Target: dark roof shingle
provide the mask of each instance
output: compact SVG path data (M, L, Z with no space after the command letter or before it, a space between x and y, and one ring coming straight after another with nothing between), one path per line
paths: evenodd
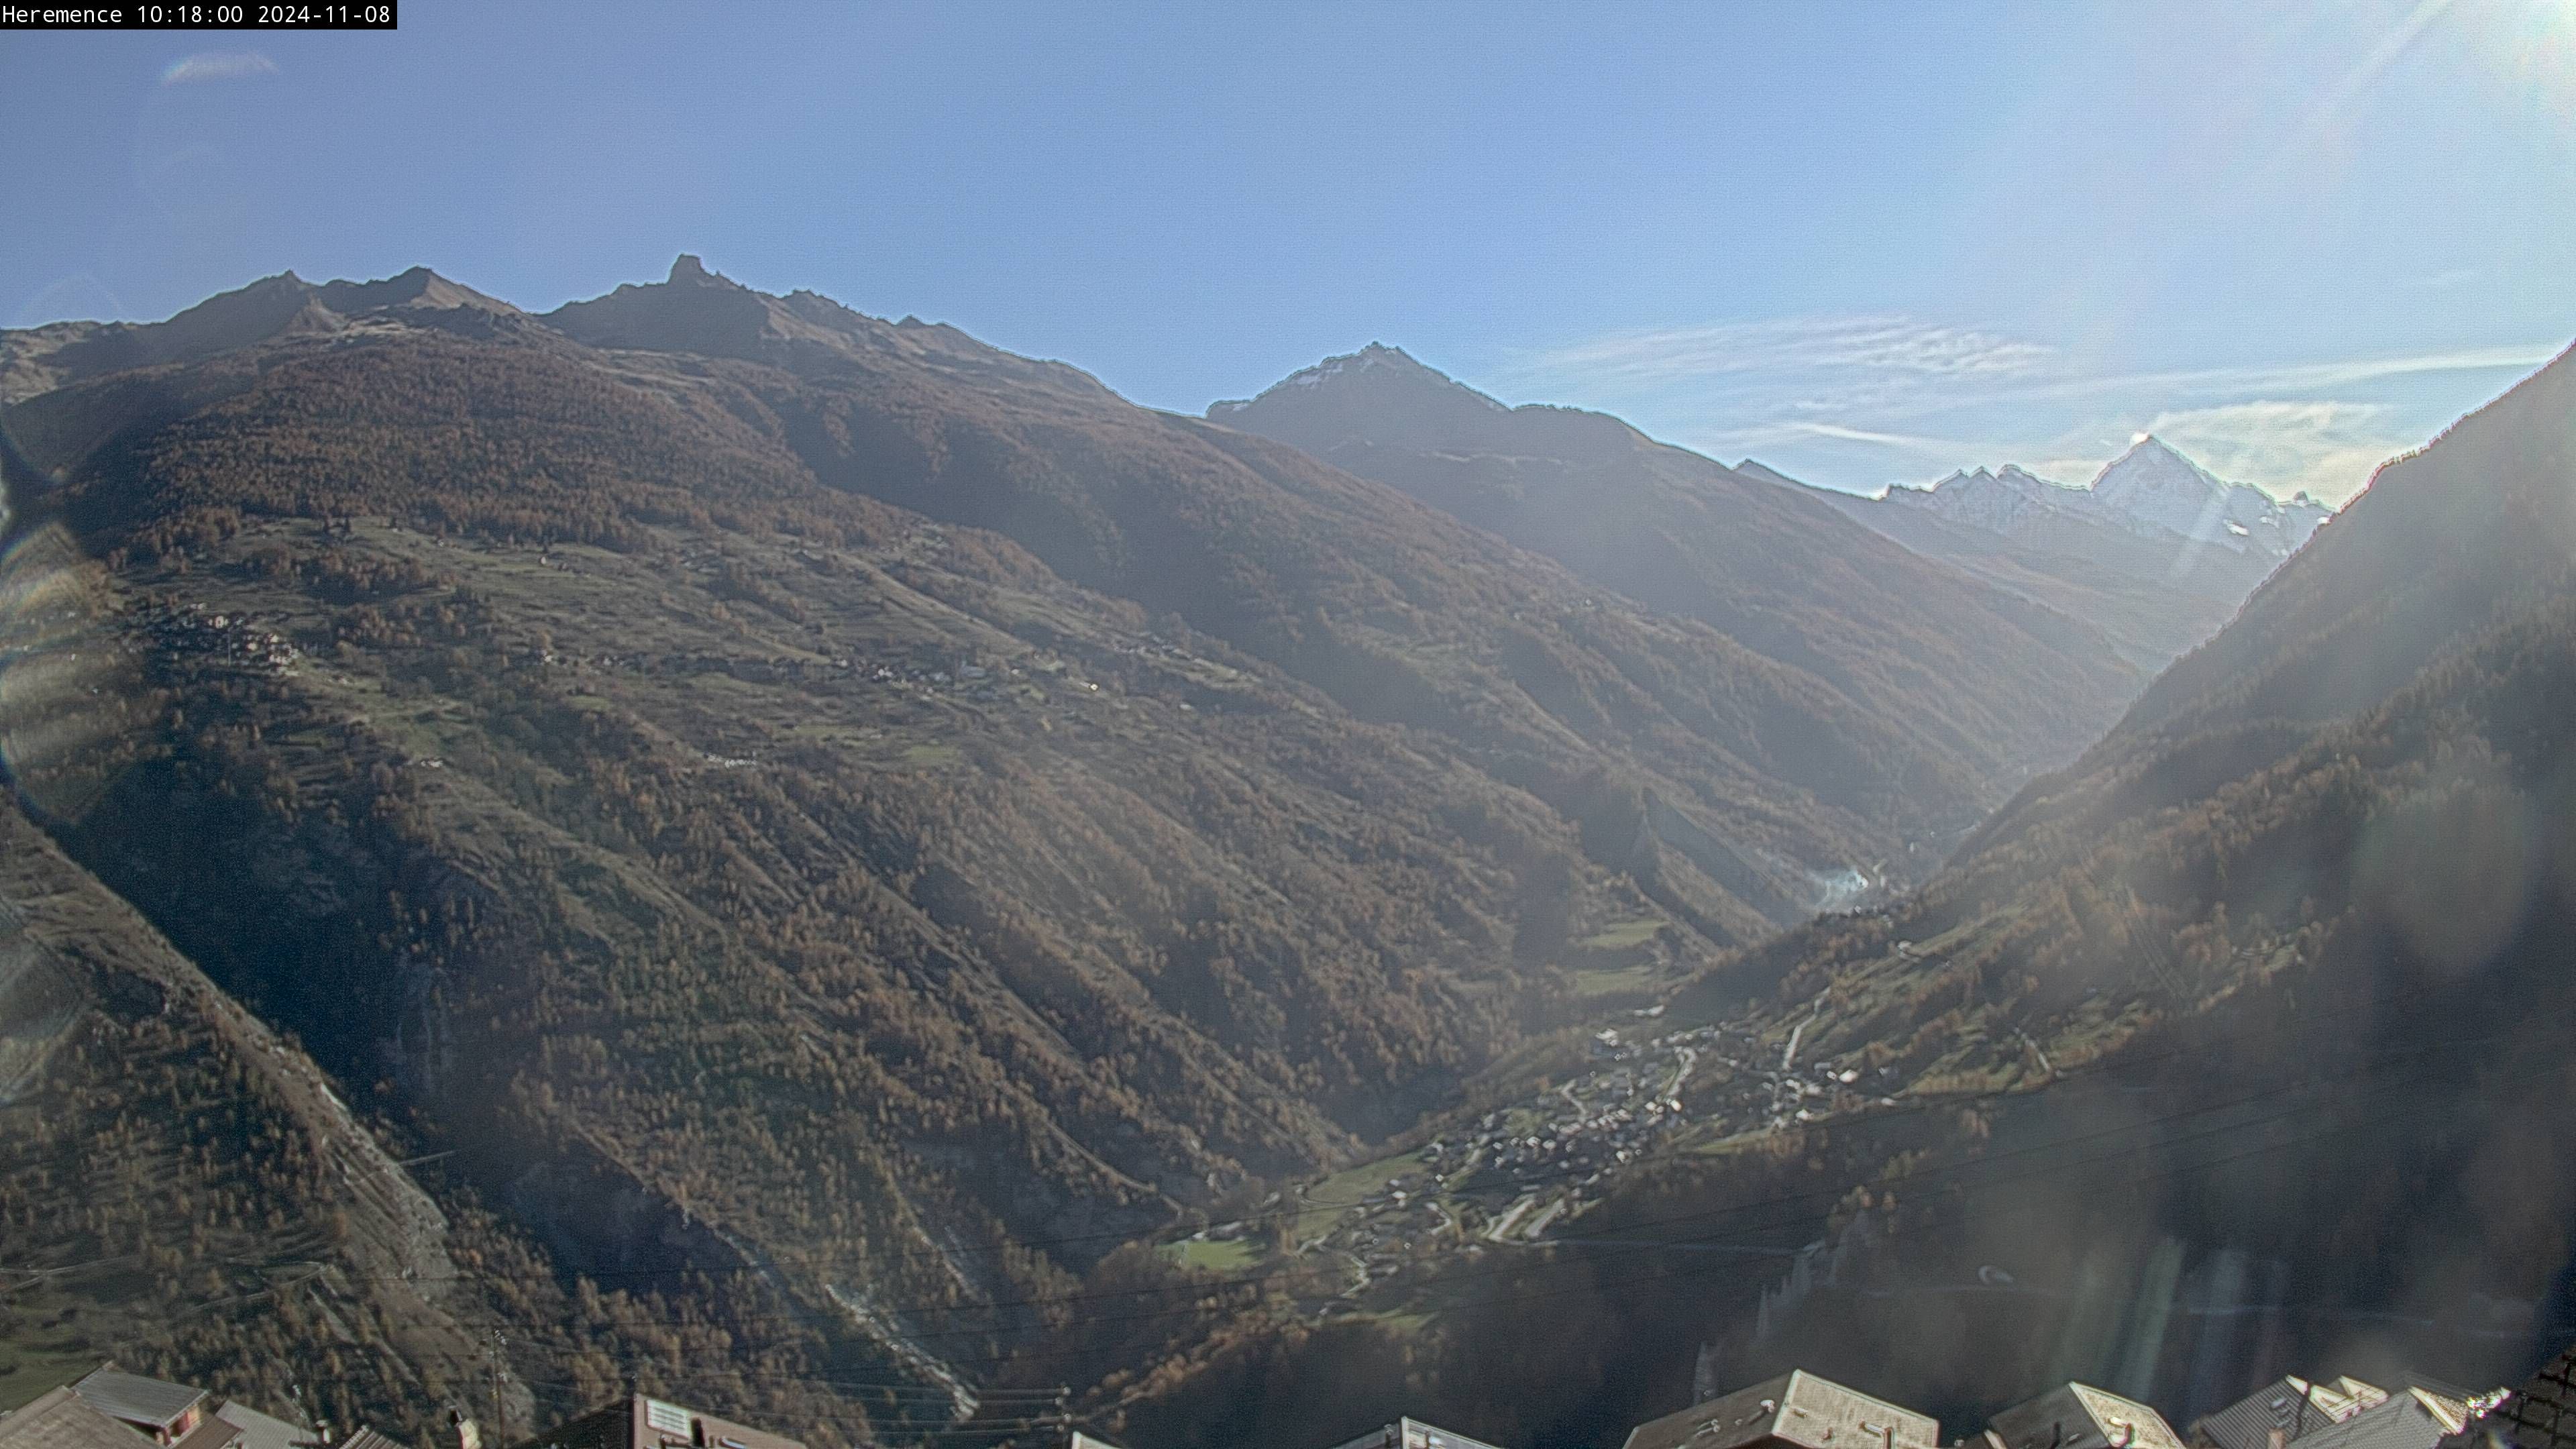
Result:
M1939 1443L1938 1421L1802 1371L1794 1371L1634 1428L1624 1449L1740 1449L1770 1437L1807 1449L1930 1449Z
M2459 1430L2465 1422L2465 1406L2460 1400L2420 1387L2398 1394L2339 1423L2300 1438L2301 1449L2434 1449L2446 1436Z
M2236 1402L2191 1424L2192 1441L2219 1449L2266 1449L2272 1429L2281 1429L2286 1442L2296 1442L2387 1400L2386 1391L2348 1376L2331 1383L2313 1383L2295 1376L2286 1376Z
M2480 1399L2485 1412L2465 1425L2460 1433L2445 1437L2442 1449L2576 1449L2576 1347L2571 1347L2543 1366L2523 1385L2495 1399Z
M127 1373L110 1367L101 1367L74 1383L71 1387L86 1403L115 1419L167 1429L207 1397L204 1390Z
M2144 1404L2086 1385L2069 1382L1997 1414L1989 1423L1989 1432L2009 1449L2184 1449L2182 1440L2156 1411Z
M0 1449L152 1449L152 1442L147 1436L90 1405L70 1388L57 1388L11 1413L0 1416Z

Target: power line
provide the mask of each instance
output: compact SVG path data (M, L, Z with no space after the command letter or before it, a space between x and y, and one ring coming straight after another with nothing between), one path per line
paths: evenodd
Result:
M880 1307L874 1311L890 1316L987 1313L1016 1308L1048 1307L1190 1293L1207 1293L1303 1277L1315 1269L1292 1267L1264 1273L1109 1291L1049 1294L965 1304L928 1302ZM2144 1118L2103 1132L2033 1144L1996 1154L1923 1169L1908 1176L1944 1176L1972 1172L1983 1166L2083 1144L2116 1132L2170 1125L2283 1093L2345 1078L2332 1076L2310 1079L2292 1079L2237 1097L2160 1117ZM1633 1223L1632 1229L1696 1221L1721 1213L1838 1198L1858 1184L1844 1184ZM2071 1075L2047 1087L2019 1092L1999 1090L1923 1105L1922 1111L2009 1098L2032 1101L2057 1087L2085 1079ZM2366 1075L2389 1063L2455 1049L2468 1039L2448 1038L2406 1052L2362 1059L2361 1070L2344 1076ZM931 1338L980 1335L996 1330L988 1328L944 1329L928 1328L910 1332L909 1338ZM806 1315L775 1311L731 1314L733 1321L785 1321ZM1886 1111L1842 1120L1848 1124L1879 1127L1900 1115ZM684 1326L701 1320L662 1318L641 1321L667 1326ZM1667 1155L1676 1158L1699 1155L1688 1148Z
M2151 1053L2110 1057L2058 1073L2036 1088L1997 1087L1953 1096L1922 1096L1892 1108L1868 1110L1835 1121L1885 1123L1926 1113L2003 1099L2031 1097L2086 1080L2210 1050L2215 1045L2269 1035L2273 1027L2217 1034ZM805 1272L823 1272L833 1266L881 1269L912 1261L944 1263L954 1258L1039 1250L1082 1243L1134 1241L1136 1234L1113 1230L1023 1239L989 1247L897 1249L882 1256L816 1265L794 1264ZM595 1271L576 1275L598 1285L618 1280L763 1275L770 1271L756 1264L715 1265L678 1264L669 1266ZM1317 1208L1338 1211L1362 1204L1306 1201L1299 1205L1205 1223L1197 1231L1248 1227L1300 1218ZM558 1275L547 1273L508 1275L463 1271L438 1275L340 1275L351 1281L404 1281L414 1283L491 1281L498 1277L537 1282L559 1281ZM1632 1169L1704 1155L1696 1143L1641 1154L1622 1166ZM2384 1004L2365 1000L2348 1000L2305 1013L2311 1020L2330 1021L2340 1015L2370 1015ZM1512 1186L1523 1187L1573 1180L1601 1169L1568 1167L1514 1177ZM949 1304L896 1311L939 1311ZM1820 1127L1836 1124L1829 1121L1805 1125Z
M1726 1269L1742 1275L1757 1271L1740 1262L1709 1264L1693 1269L1651 1269L1632 1278L1613 1280L1607 1287L1677 1277L1707 1277ZM2223 1165L2277 1149L2277 1145L2264 1145L2212 1161L2179 1165L2160 1172L2143 1174L2130 1181L2150 1180ZM1019 1363L1044 1361L1050 1358L1078 1356L1091 1350L1075 1349L1057 1353L1014 1353L986 1358L945 1360L952 1365L994 1362ZM1454 1274L1414 1285L1418 1288L1439 1286L1448 1283L1495 1277L1518 1270L1524 1264L1516 1262L1470 1272ZM2005 1176L1971 1190L1980 1192L2009 1186L2048 1174L2056 1168L2044 1168ZM1140 1322L1175 1317L1205 1310L1195 1308L1092 1320L1096 1323ZM2299 1114L2295 1111L2212 1130L2186 1142L2252 1127L2267 1126ZM1705 1244L1713 1234L1698 1237L1636 1244L1638 1256L1656 1250ZM2072 1165L2079 1167L2115 1160L2161 1144L2149 1144L2145 1147L2110 1152ZM2428 1102L2394 1115L2401 1117L2435 1109L2440 1103ZM1754 1226L1750 1231L1763 1231L1793 1225L1801 1219ZM1582 1261L1593 1263L1623 1254L1607 1253L1590 1255ZM1604 1285L1593 1283L1564 1291L1575 1292L1596 1291ZM1516 1301L1524 1295L1502 1295L1481 1301ZM2327 1132L2292 1139L2292 1143L2334 1135ZM1906 1235L1891 1229L1891 1236ZM1748 1231L1738 1227L1735 1232Z
M1625 1277L1593 1281L1533 1292L1492 1294L1454 1307L1480 1307L1498 1303L1516 1303L1580 1294L1594 1294L1631 1285L1675 1279L1750 1278L1760 1271L1739 1261L1713 1263L1694 1268L1670 1269L1651 1267ZM2277 1150L2282 1144L2263 1144L2209 1160L2170 1166L2162 1170L2134 1175L2127 1182L2151 1181L2224 1166ZM2345 1132L2385 1124L2354 1122L2291 1139L2291 1143L2319 1140ZM1894 1225L1885 1231L1891 1239L1928 1233L1940 1225L1926 1222L1909 1229ZM1978 1192L2010 1186L2044 1174L2030 1171L1981 1185ZM1004 1361L1036 1361L1080 1354L1090 1350L1070 1350L1060 1354L1007 1355ZM2431 1112L2440 1106L2438 1102L2422 1102L2393 1114L2399 1118ZM2085 1166L2129 1156L2144 1148L2108 1153L2074 1165ZM2240 1126L2267 1126L2295 1114L2285 1113ZM1646 1245L1650 1247L1686 1246L1703 1240L1687 1239ZM2214 1129L2203 1137L2238 1128ZM1461 1277L1491 1277L1497 1274L1483 1273ZM1517 1263L1508 1266L1505 1271L1523 1266Z
M2124 1135L2152 1131L2303 1088L2320 1089L2344 1078L2290 1083L2163 1117L2142 1119L2097 1132L2033 1144L1998 1154L1922 1169L1860 1185L1896 1189L1924 1181L1966 1174L1998 1163L2053 1154ZM2313 1109L2307 1104L2244 1121L2223 1123L2179 1139L2158 1139L2065 1164L2044 1160L2023 1171L2001 1174L1964 1190L1987 1192L2073 1167L2080 1168L2161 1147L2174 1148L2289 1121ZM1630 1223L1630 1229L1665 1226L1844 1196L1850 1186L1834 1186ZM1622 1243L1585 1255L1585 1261L1597 1262L1706 1243L1719 1233L1714 1231L1695 1237ZM1520 1262L1502 1262L1417 1280L1412 1287L1425 1290L1518 1272ZM1217 1306L1203 1302L1179 1308L1090 1319L1093 1325L1158 1321L1215 1311ZM2421 1046L2412 1053L2371 1062L2347 1077L2364 1077L2384 1069L2390 1062L2471 1046L2487 1038L2454 1038ZM1812 1221L1812 1211L1766 1221L1731 1225L1722 1230L1727 1236L1774 1231ZM1301 1270L1149 1291L1208 1291L1303 1275ZM974 1358L941 1358L946 1366L1037 1361L1053 1355L1022 1352ZM1742 1265L1712 1265L1658 1276L1705 1276L1712 1268ZM2402 1118L2443 1104L2432 1098L2396 1115ZM984 1330L927 1331L914 1337L955 1336ZM2213 1162L2173 1166L2168 1173L2219 1165ZM1458 1257L1456 1249L1440 1256Z
M1739 1261L1676 1270L1640 1265L1644 1270L1609 1278L1593 1277L1582 1282L1553 1288L1488 1294L1446 1308L1452 1312L1507 1303L1534 1302L1579 1295L1599 1295L1639 1284L1677 1280L1744 1279L1762 1275ZM2167 1164L2158 1170L2129 1176L2124 1182L2146 1182L2190 1172L2209 1171L2302 1142L2318 1140L2436 1111L2446 1105L2437 1098L2419 1097L2392 1113L2370 1120L2346 1121L2281 1142L2259 1143L2215 1157ZM2246 1121L2220 1124L2173 1142L2150 1142L2094 1155L2071 1165L2078 1169L2160 1147L2183 1146L2278 1123L2304 1114L2306 1108L2295 1108ZM1063 1427L1062 1419L1021 1417L990 1424L978 1424L932 1432L949 1437L985 1432L1012 1433ZM2051 1165L2003 1175L1969 1189L1982 1196L2059 1168ZM1890 1239L1934 1233L1950 1224L1936 1220L1919 1220L1912 1228L1893 1223L1885 1232ZM1077 1349L1054 1354L1004 1356L1022 1362L1087 1354L1097 1350ZM2410 1080L2396 1080L2374 1089L2378 1093L2394 1092L2416 1085ZM2166 1119L2152 1119L2123 1130L2161 1126ZM1524 1263L1514 1262L1501 1271L1518 1270ZM2474 1045L2474 1041L2457 1041L2450 1045ZM1494 1272L1461 1276L1492 1277Z

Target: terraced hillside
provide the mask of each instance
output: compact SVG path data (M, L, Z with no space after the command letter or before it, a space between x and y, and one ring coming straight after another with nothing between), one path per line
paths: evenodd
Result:
M450 1220L351 1114L313 1061L236 1005L13 808L0 814L0 1235L0 1404L13 1406L113 1355L135 1367L226 1384L237 1397L289 1408L295 1384L307 1385L306 1412L343 1424L371 1420L394 1432L427 1432L440 1406L480 1383L479 1304L459 1292ZM300 1375L296 1364L327 1352L337 1368L327 1375Z

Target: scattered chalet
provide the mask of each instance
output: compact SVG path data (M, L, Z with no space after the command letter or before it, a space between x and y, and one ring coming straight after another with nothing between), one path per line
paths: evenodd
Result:
M2193 1423L2190 1449L2282 1449L2294 1443L2304 1449L2427 1449L2462 1431L2483 1405L2476 1395L2413 1377L2402 1391L2393 1391L2347 1376L2323 1384L2289 1376L2228 1407Z
M2184 1442L2158 1413L2147 1406L2097 1388L2070 1382L1995 1415L1983 1435L1984 1449L2185 1449Z
M72 1384L71 1390L90 1406L164 1446L188 1445L188 1449L218 1449L238 1434L232 1426L211 1414L208 1391L129 1374L108 1364Z
M688 1407L635 1393L521 1442L520 1449L806 1449L800 1441L712 1416Z
M2190 1434L2192 1449L2264 1449L2276 1432L2282 1444L2332 1424L2340 1423L2387 1399L2387 1391L2348 1376L2326 1383L2316 1383L2294 1376L2286 1376L2242 1400L2192 1423Z
M1335 1449L1496 1449L1481 1441L1417 1421L1408 1417L1340 1445ZM1076 1449L1080 1449L1086 1439L1078 1433L1075 1437Z
M2474 1395L2414 1377L2394 1391L2348 1377L2323 1382L2288 1376L2192 1424L2186 1437L2145 1404L2081 1383L2062 1383L1994 1415L1982 1431L1946 1445L1937 1420L1800 1369L1639 1425L1626 1438L1624 1449L2576 1449L2576 1348L2571 1348L2519 1389ZM127 1373L110 1364L0 1417L0 1449L400 1449L394 1442L363 1427L341 1440L193 1388ZM800 1441L636 1392L517 1442L508 1449L807 1449ZM1493 1444L1403 1417L1335 1449L1498 1449ZM479 1437L471 1421L451 1412L461 1449L477 1449ZM1067 1426L1071 1449L1115 1449Z
M136 1449L140 1438L132 1428L96 1410L68 1387L59 1387L7 1415L0 1415L0 1449Z
M206 1390L129 1373L109 1364L0 1418L0 1449L327 1449L397 1449L390 1440L363 1427L336 1446L310 1428L215 1396Z
M1939 1449L1940 1433L1938 1421L1802 1371L1794 1371L1634 1428L1625 1442L1625 1449Z

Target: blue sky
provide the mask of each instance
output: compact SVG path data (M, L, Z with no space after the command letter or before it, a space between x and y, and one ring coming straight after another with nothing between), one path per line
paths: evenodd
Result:
M2336 497L2576 336L2576 0L2334 0L2330 3L1476 5L505 5L409 0L397 35L14 35L0 42L0 173L12 203L0 267L0 323L83 316L157 317L263 274L379 277L418 263L532 309L660 275L682 249L757 287L810 287L870 312L951 321L1003 347L1073 361L1141 403L1190 411L1378 339L1506 399L1605 407L1668 439L1856 490L2009 460L2075 480L2151 428L2231 477Z

